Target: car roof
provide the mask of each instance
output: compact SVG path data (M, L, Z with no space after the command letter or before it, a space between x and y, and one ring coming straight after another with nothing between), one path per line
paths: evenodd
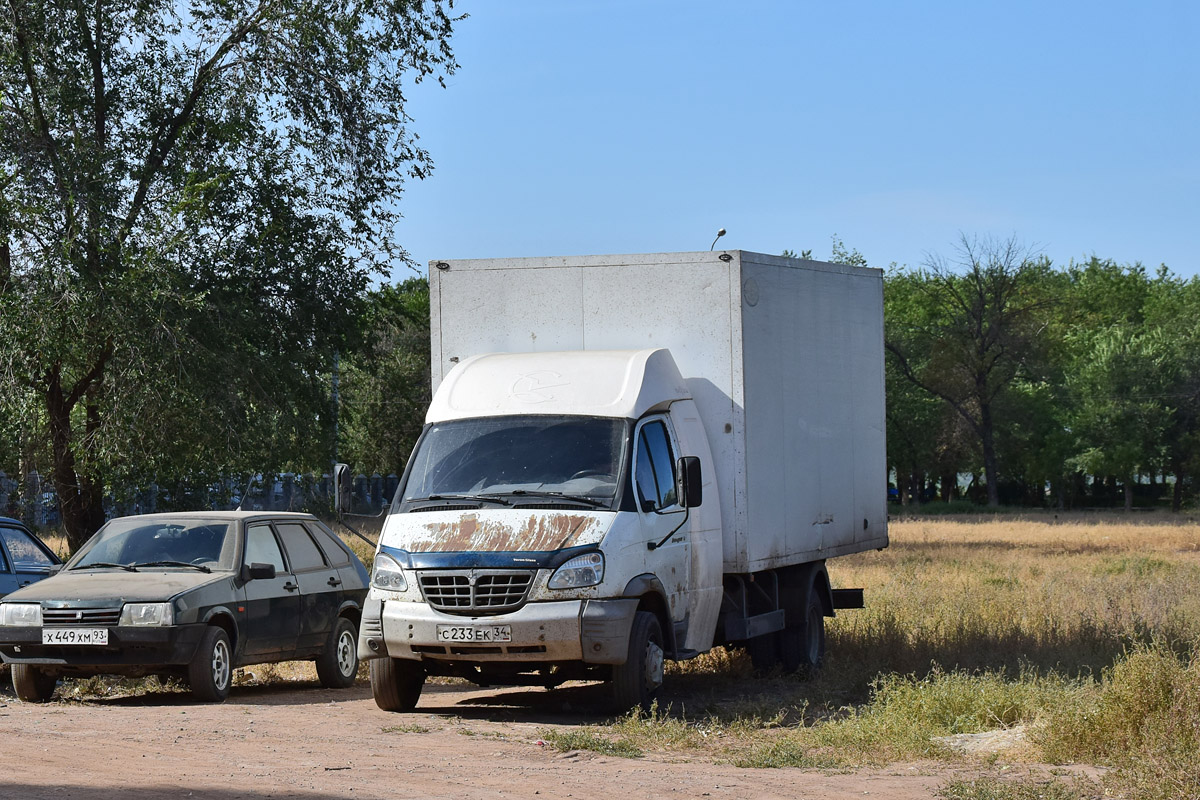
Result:
M216 519L231 521L246 521L260 519L276 520L280 519L303 520L313 521L317 518L310 513L275 511L256 511L235 510L231 511L199 511L165 512L129 516L113 519L139 519L147 522L179 520Z
M28 527L21 521L17 519L5 516L0 516L0 524L6 524L15 525L24 528Z

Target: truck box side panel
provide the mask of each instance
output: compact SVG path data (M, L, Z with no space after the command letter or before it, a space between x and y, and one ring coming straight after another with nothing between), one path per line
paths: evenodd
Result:
M748 572L840 555L886 545L886 493L883 417L881 284L879 272L744 253L742 266L746 434L747 541L726 559L726 571Z

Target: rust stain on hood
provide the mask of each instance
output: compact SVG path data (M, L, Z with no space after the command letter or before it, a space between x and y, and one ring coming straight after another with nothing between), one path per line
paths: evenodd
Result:
M531 514L527 517L512 513L499 516L464 513L457 520L428 523L412 530L406 548L413 552L484 552L551 551L564 548L588 538L595 540L603 527L602 521L595 516L569 513Z

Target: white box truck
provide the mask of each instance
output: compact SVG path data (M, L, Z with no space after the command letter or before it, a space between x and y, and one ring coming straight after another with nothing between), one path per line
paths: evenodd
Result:
M430 263L433 401L382 529L359 637L359 656L370 661L374 699L383 710L413 709L426 676L459 676L484 685L556 685L571 679L608 680L617 707L649 706L662 682L664 659L688 659L719 645L746 646L759 669L812 670L824 654L824 619L841 607L861 606L862 590L832 590L826 567L829 558L887 546L882 286L881 271L738 251L640 255L440 261Z

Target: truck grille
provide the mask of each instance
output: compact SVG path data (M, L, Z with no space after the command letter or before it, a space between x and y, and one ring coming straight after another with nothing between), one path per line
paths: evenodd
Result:
M108 627L117 626L120 619L121 608L87 609L74 608L62 609L42 608L43 626L95 626Z
M460 614L497 614L514 610L523 604L534 573L527 570L510 571L500 570L466 570L462 571L435 571L419 573L418 579L426 601L434 608L444 612Z

